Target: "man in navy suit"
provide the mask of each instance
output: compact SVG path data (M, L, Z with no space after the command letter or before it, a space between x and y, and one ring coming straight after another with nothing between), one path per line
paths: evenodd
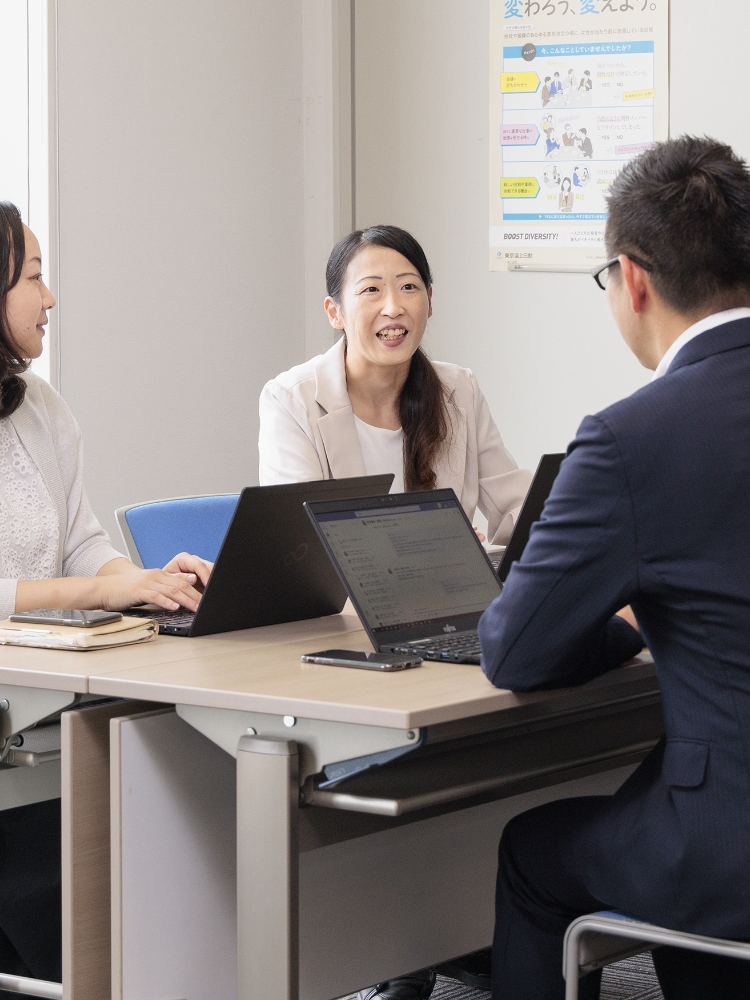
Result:
M582 683L624 661L645 643L653 655L661 690L666 736L614 796L560 800L518 816L505 828L500 847L493 963L494 1000L562 1000L562 941L568 922L585 912L608 909L688 932L750 940L750 171L731 149L712 140L684 137L656 146L626 166L612 185L606 234L609 261L596 276L625 341L645 367L655 370L652 382L628 398L583 421L521 560L480 622L484 671L496 686L524 691ZM662 947L653 958L666 1000L732 1000L750 997L750 963ZM600 972L581 979L581 997L598 997Z

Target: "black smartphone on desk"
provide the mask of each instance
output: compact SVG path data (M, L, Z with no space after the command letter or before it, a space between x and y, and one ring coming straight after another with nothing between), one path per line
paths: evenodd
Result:
M369 653L349 650L333 649L307 654L303 654L300 659L304 662L386 671L393 671L407 669L420 666L423 661L419 656L406 654L373 652Z
M69 626L89 628L119 621L124 617L118 612L80 610L53 608L41 608L14 614L9 617L10 621L22 623L34 623Z

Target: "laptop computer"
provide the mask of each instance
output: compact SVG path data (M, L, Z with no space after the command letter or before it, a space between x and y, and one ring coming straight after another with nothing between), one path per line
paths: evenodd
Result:
M246 488L241 494L197 612L181 610L173 612L147 605L129 609L128 614L157 620L164 635L199 636L319 617L341 613L347 593L323 548L303 507L303 502L364 497L386 494L393 481L392 474Z
M521 535L514 545L508 544L497 574L452 489L383 496L365 500L306 502L305 506L328 553L342 579L375 648L380 651L418 653L423 659L479 664L481 651L476 629L482 613L500 592L511 565L524 549L531 524L538 518L563 456L543 456L510 542L520 530Z
M542 510L566 453L552 453L542 455L530 487L508 543L502 556L497 560L491 555L490 559L502 584L506 580L512 564L520 558L528 541L531 527L541 516Z

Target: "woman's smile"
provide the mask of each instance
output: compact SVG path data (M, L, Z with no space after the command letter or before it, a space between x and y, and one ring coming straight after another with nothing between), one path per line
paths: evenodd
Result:
M403 343L409 331L403 326L388 326L377 331L376 336L381 342L390 347L398 346Z

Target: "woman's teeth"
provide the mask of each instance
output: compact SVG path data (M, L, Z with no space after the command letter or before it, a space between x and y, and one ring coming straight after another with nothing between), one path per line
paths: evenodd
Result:
M376 336L385 341L398 339L406 335L406 329L401 328L397 329L391 329L379 331Z

